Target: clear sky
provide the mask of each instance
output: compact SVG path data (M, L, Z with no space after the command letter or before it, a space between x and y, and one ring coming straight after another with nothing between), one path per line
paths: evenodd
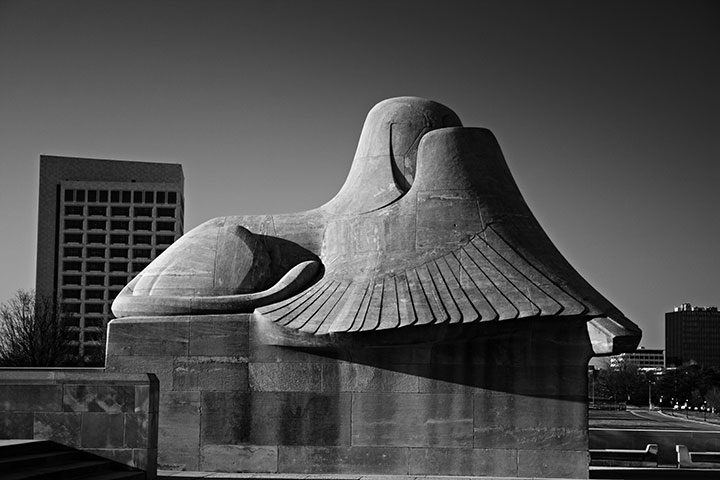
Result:
M664 347L663 313L685 301L701 305L720 305L720 157L720 35L718 2L708 1L367 1L204 1L0 0L0 300L7 300L16 289L34 287L39 159L40 154L181 163L186 176L186 231L208 219L228 214L275 213L306 210L324 203L340 188L348 171L365 114L378 100L411 94L433 99L455 109L465 125L488 127L496 134L526 201L559 249L580 273L644 331L643 346Z

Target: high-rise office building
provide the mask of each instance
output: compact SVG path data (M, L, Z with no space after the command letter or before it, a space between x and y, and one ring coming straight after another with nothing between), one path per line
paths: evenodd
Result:
M42 155L40 159L36 293L61 299L70 344L80 356L94 355L102 348L100 343L106 323L112 318L110 305L121 289L154 258L182 235L184 212L184 179L181 165L126 161L88 159Z
M688 303L684 304L665 314L665 328L666 358L667 366L679 366L692 363L704 366L711 366L720 368L720 311L715 307L703 307L693 306Z

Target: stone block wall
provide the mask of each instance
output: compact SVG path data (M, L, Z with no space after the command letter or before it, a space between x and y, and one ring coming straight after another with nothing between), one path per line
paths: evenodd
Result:
M117 373L154 372L160 380L159 465L164 468L193 470L292 473L435 475L479 475L517 477L588 478L587 393L586 367L591 353L584 319L526 321L505 333L479 339L408 347L305 349L264 345L258 322L250 314L117 319L109 325L107 371Z
M116 461L148 472L148 478L154 478L156 468L157 450L158 382L154 375L142 374L121 375L105 373L103 369L0 369L0 439L46 439Z

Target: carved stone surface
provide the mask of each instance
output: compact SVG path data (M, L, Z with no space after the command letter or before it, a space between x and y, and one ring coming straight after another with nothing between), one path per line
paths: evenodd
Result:
M224 217L213 219L187 233L143 271L118 296L112 308L116 316L253 312L279 329L268 328L266 342L309 346L344 341L384 344L417 343L484 334L487 325L512 320L546 317L585 317L595 354L608 354L633 350L639 341L641 331L586 282L558 252L530 212L513 179L494 136L487 129L463 127L457 115L442 104L415 97L401 97L380 102L368 114L348 177L336 197L317 209L296 214Z

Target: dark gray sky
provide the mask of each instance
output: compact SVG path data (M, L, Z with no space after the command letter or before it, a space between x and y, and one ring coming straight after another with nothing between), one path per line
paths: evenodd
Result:
M377 101L402 94L432 98L456 110L466 126L488 127L496 134L528 204L560 250L583 276L644 330L644 346L663 348L663 313L685 301L701 305L720 304L719 210L720 34L717 1L525 1L208 1L0 0L0 289L0 301L9 298L16 289L34 287L39 154L182 163L186 178L186 231L208 219L227 214L294 212L314 207L333 197L347 174L365 114Z

